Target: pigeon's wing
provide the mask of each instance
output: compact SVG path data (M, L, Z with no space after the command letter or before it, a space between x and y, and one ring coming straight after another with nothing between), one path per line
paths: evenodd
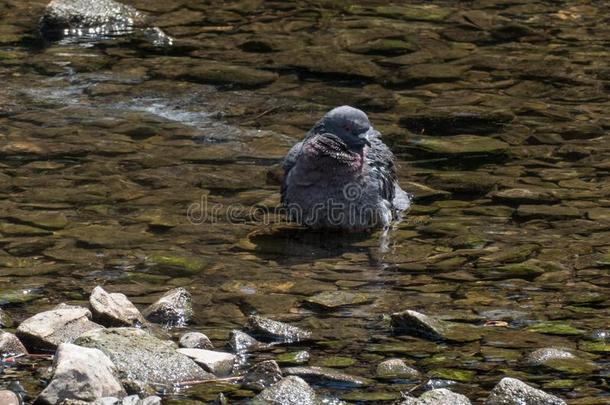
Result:
M394 156L390 149L376 136L368 138L371 146L367 155L367 162L370 168L370 174L373 179L379 182L380 186L381 196L386 200L392 204L395 209L399 210L403 210L409 207L410 203L408 194L401 189L396 180L396 168L394 162Z
M290 171L296 163L299 156L300 156L304 140L296 144L291 148L286 156L283 161L282 166L284 170L284 177L282 182L281 191L281 202L285 204L285 193L287 185L286 182Z

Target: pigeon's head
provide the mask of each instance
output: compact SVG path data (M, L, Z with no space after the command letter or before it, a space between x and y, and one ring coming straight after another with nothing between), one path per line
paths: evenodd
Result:
M349 148L360 148L366 145L370 145L368 137L372 130L370 122L366 114L361 110L348 106L342 106L334 108L330 111L322 118L321 122L323 130L340 138Z

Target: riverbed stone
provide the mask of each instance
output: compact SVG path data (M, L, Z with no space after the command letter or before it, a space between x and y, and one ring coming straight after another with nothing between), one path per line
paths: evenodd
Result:
M204 380L213 378L212 374L206 372L188 357L176 351L177 347L172 341L158 339L142 329L132 328L109 328L88 332L77 339L76 344L87 347L96 348L104 352L114 363L117 367L121 380L132 380L147 384L169 385L194 380Z
M453 392L445 388L438 388L426 392L419 397L415 405L470 405L471 403L469 399L465 396L461 394Z
M204 334L199 332L187 332L180 337L179 342L179 346L182 348L205 349L213 349L214 347L212 343L208 337Z
M249 389L260 391L271 386L281 380L283 376L279 366L275 360L266 360L255 364L249 368L242 383L243 386Z
M139 326L145 324L146 321L138 309L128 299L124 294L118 293L107 293L100 285L93 289L89 299L92 314L94 320L105 326Z
M132 7L112 0L53 0L47 6L41 19L40 26L42 32L47 35L54 37L63 30L68 29L79 29L93 27L104 27L109 31L127 31L138 25L143 25L146 16Z
M406 364L402 359L395 358L386 360L378 364L376 371L377 378L384 379L405 379L412 380L419 379L421 376L419 372L415 369Z
M596 372L599 368L594 362L580 357L568 350L559 348L548 347L539 349L529 354L525 360L527 365L533 367L542 367L567 374L574 375L582 374L589 375Z
M500 140L493 138L474 135L457 135L453 136L415 136L410 138L408 142L409 146L417 151L432 155L455 156L467 157L468 156L490 156L499 155L507 152L509 148L508 144Z
M229 345L235 353L242 353L244 352L255 351L263 344L256 339L246 333L242 332L238 330L232 330L230 334L229 341Z
M321 403L318 399L314 390L301 378L294 376L288 376L263 391L253 399L252 404L257 405L320 405Z
M10 390L0 390L0 404L7 405L21 405L21 402L17 394Z
M318 382L330 383L352 387L357 387L370 385L371 381L365 378L360 377L344 373L331 368L314 366L297 366L282 369L285 375L295 375L302 378L310 383L320 383Z
M515 378L505 377L493 388L485 403L487 405L566 405L566 402L557 397L535 388Z
M88 331L101 329L104 327L91 321L91 312L86 308L74 306L59 306L59 307L49 311L42 312L31 317L22 322L17 329L16 334L30 351L51 350L55 350L60 343L71 343L82 334Z
M368 294L360 293L355 293L339 290L334 291L325 291L308 298L305 301L310 304L330 310L346 306L359 305L372 302L374 298Z
M68 343L64 343L59 346L55 356L53 378L49 384L36 399L36 404L56 404L68 399L87 401L93 401L99 398L111 396L121 398L127 395L118 379L116 367L108 357L100 350L82 347Z
M25 346L21 342L16 335L9 332L0 332L0 357L5 357L10 356L27 354L28 352Z
M477 328L471 325L449 322L411 310L404 311L395 313L391 315L391 325L397 333L403 333L414 336L435 340L443 340L457 342L466 342L479 340L483 334Z
M0 328L9 328L13 326L13 321L11 317L7 312L0 308Z
M190 293L184 288L180 287L171 290L166 293L154 303L147 307L143 312L144 317L151 322L173 326L182 326L187 324L191 319L193 315L192 302L192 298Z
M203 349L189 348L181 348L176 350L182 354L183 354L192 359L206 370L218 376L225 376L230 374L232 370L236 359L235 355L228 353Z
M248 319L246 327L256 337L269 341L280 341L284 343L296 342L310 339L312 335L311 332L292 325L256 315L252 315Z

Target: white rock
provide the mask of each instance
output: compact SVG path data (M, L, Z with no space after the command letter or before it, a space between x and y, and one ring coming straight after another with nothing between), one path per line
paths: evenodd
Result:
M94 320L106 326L135 326L144 324L145 320L143 316L140 312L127 298L124 294L118 293L108 293L102 287L98 286L93 289L89 300Z
M528 385L518 379L506 377L501 380L494 388L487 399L486 405L566 405L565 401L557 397L535 388Z
M177 350L178 352L192 358L197 363L202 366L208 371L218 376L224 376L230 374L233 368L235 362L236 356L230 353L199 349L182 348Z
M68 343L60 344L55 357L53 379L37 398L36 403L47 404L56 404L66 399L70 399L86 401L93 401L99 398L108 397L123 398L126 394L118 379L115 366L105 354L99 350L86 348Z

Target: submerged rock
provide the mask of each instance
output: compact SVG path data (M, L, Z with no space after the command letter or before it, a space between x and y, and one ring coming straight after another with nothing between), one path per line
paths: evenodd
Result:
M138 326L144 324L145 320L140 312L127 298L124 294L118 293L108 293L101 286L96 286L91 294L89 300L94 320L106 326Z
M0 307L0 328L9 328L13 326L13 321L12 319L7 312L3 311Z
M254 335L266 340L279 341L286 343L296 342L299 341L311 339L311 332L302 329L282 322L276 321L256 315L253 315L249 317L246 328L251 331Z
M507 152L509 148L508 144L495 138L472 135L456 135L454 136L446 136L442 137L438 136L418 136L410 138L408 145L413 148L426 154L434 155L453 156L458 156L462 157L473 156L479 157L482 155L493 156L503 154Z
M327 309L334 309L345 306L359 305L371 302L375 299L369 294L345 292L347 291L336 290L338 291L325 291L315 295L306 299L306 302Z
M99 398L111 396L121 398L127 395L117 377L115 366L105 354L99 350L86 348L67 343L60 345L56 354L54 366L53 378L49 384L36 399L36 404L56 404L68 399L87 401L93 401Z
M314 390L301 378L294 376L290 376L281 380L277 383L268 388L263 391L253 399L252 404L259 405L319 405L320 403Z
M352 387L357 387L371 384L368 380L363 378L346 374L330 368L311 366L313 367L304 367L290 367L283 370L284 374L289 375L295 375L300 377L311 383L324 383L329 384L329 383Z
M86 347L97 348L106 354L114 363L119 371L121 380L132 380L147 384L169 385L194 380L201 380L213 378L213 375L206 372L188 357L176 351L177 347L173 342L161 340L140 329L132 328L111 328L91 331L77 339L76 344Z
M133 33L136 28L140 28L152 40L155 45L168 45L172 44L172 39L166 35L158 28L148 28L148 17L131 6L123 4L113 0L52 0L46 7L40 22L41 33L47 38L53 40L61 39L66 36L82 37L86 39L92 39Z
M204 334L199 332L188 332L181 336L179 340L179 346L183 348L206 349L213 349L214 347L212 343L208 337Z
M411 380L420 378L421 376L419 372L413 368L409 366L401 359L388 359L378 364L376 371L377 378L384 379L409 379Z
M434 340L443 340L459 342L465 342L479 340L481 337L481 333L476 327L469 325L450 322L445 321L410 310L391 314L391 323L393 328L399 333L404 333L418 337L428 338Z
M192 301L191 295L185 288L178 288L170 290L166 293L154 303L145 309L143 313L146 319L152 322L172 326L183 326L189 322L193 316Z
M17 336L11 333L7 332L0 332L0 357L4 357L16 355L27 354L28 352L25 347L17 337Z
M261 347L262 343L257 340L249 335L243 332L237 330L233 330L230 334L229 343L234 352L239 353L245 352L254 351Z
M208 371L218 376L225 376L230 374L233 368L235 362L236 356L230 353L220 352L202 349L185 348L181 348L176 351L192 359L198 364Z
M463 395L456 393L444 388L440 388L436 389L433 389L422 394L418 399L412 398L407 398L398 405L470 405L471 403L469 399Z
M580 374L589 374L593 373L599 369L597 365L591 361L579 357L570 351L557 348L541 348L529 354L525 360L527 365L534 367L542 367L563 373L575 375Z
M486 405L566 405L566 402L559 398L543 391L532 387L515 378L506 377L501 380L494 388L485 402Z
M283 376L278 364L273 360L266 360L252 366L247 372L242 383L245 388L251 389L259 391L264 389L276 383L281 380Z
M59 306L58 308L37 314L27 319L20 324L16 332L17 335L30 351L45 350L54 350L62 343L70 343L87 331L102 329L104 327L91 321L91 313L87 308L72 306Z

